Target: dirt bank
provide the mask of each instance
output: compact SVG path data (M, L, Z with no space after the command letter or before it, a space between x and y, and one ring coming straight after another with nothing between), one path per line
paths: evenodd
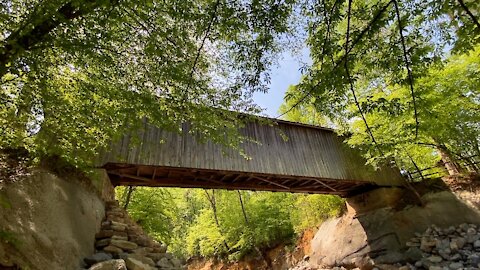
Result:
M4 181L0 189L0 269L14 266L23 269L78 269L80 261L93 252L95 236L104 215L104 204L96 192L87 188L75 178L64 180L44 170L37 169L13 181Z

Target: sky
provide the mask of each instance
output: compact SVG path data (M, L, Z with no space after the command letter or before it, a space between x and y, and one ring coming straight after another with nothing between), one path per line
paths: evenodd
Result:
M301 75L300 68L304 62L310 63L309 50L306 48L301 51L301 55L294 55L289 51L284 52L281 56L278 62L278 65L274 66L271 72L271 81L268 93L262 93L258 92L254 94L254 101L261 107L265 109L263 113L270 117L275 117L279 115L278 111L283 101L285 92L290 85L296 84L300 81Z

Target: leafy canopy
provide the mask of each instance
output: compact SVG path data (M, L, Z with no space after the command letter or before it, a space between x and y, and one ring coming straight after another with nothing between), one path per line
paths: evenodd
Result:
M313 64L305 69L305 74L299 83L288 90L279 113L288 119L314 123L319 119L324 119L320 123L335 127L342 133L354 134L348 143L364 150L370 163L374 163L395 158L404 165L413 159L428 167L434 165L437 160L438 148L447 155L468 156L479 152L478 141L478 66L476 62L480 37L480 25L478 21L480 6L479 1L369 1L333 1L325 0L314 6L307 6L305 13L309 18L307 43L311 51Z
M239 143L236 129L243 122L227 110L259 112L251 100L252 91L265 91L269 76L267 71L280 47L281 37L289 32L293 1L258 0L250 1L155 1L123 1L57 0L39 1L9 0L0 2L0 126L0 148L26 147L34 156L59 155L78 165L86 162L102 146L130 129L138 128L145 117L154 125L175 131L179 129L179 123L189 121L193 123L191 131L230 147L237 147Z

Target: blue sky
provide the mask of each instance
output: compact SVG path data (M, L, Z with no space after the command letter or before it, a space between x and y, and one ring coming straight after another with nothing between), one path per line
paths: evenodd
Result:
M278 110L283 101L284 94L289 85L296 84L298 83L301 77L300 67L302 66L302 62L310 63L309 50L306 48L301 51L301 55L297 55L293 56L291 52L287 51L282 54L278 62L278 65L274 66L271 72L271 81L268 93L260 93L258 92L254 94L254 101L261 107L265 109L264 113L270 117L274 117L278 116Z

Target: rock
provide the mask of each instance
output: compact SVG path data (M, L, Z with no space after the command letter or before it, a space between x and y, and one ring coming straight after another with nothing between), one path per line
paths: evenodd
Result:
M148 270L153 269L148 265L144 264L141 262L137 260L130 257L128 258L127 258L125 262L126 262L126 267L127 265L128 270Z
M480 240L476 240L473 244L474 248L480 248Z
M96 239L100 239L112 237L114 235L114 231L112 230L102 230L96 234L95 237Z
M158 261L156 265L162 269L165 268L169 268L173 267L172 263L165 257L163 258L162 259Z
M422 251L417 247L410 247L405 253L405 257L408 261L413 262L421 260L423 257Z
M124 231L113 231L113 236L128 237L128 234Z
M150 265L151 266L155 266L155 262L150 258L144 256L140 254L130 254L129 253L128 258L132 258L141 262L144 264Z
M90 267L89 270L127 270L126 264L124 260L120 259L116 260L111 260L97 263Z
M393 264L405 261L406 259L405 255L401 253L397 252L390 252L386 254L379 256L375 258L375 263L380 264Z
M476 235L476 233L477 233L475 229L470 227L470 228L467 229L467 235L472 236Z
M149 253L152 253L153 252L153 248L147 247L141 247L137 248L133 250L132 249L132 253L140 254L145 255Z
M439 239L438 241L437 239L436 245L436 249L440 250L444 250L448 248L450 248L450 240L448 239Z
M126 220L122 217L114 216L109 215L108 217L107 215L107 219L109 219L109 220L123 223Z
M154 261L157 262L163 258L165 257L164 253L150 253L145 255L150 258Z
M430 252L435 245L436 247L436 240L426 236L423 236L421 240L420 249L425 252Z
M127 227L127 225L123 223L114 221L113 222L112 220L111 225L112 230L117 231L126 231Z
M121 259L126 260L128 257L129 253L123 252L118 254L115 256L119 259Z
M120 226L112 225L110 226L112 230L116 231L120 231L122 232L126 230L126 227L124 226Z
M433 255L433 256L428 257L428 260L433 263L439 263L443 261L443 259L441 257Z
M448 249L446 249L438 251L438 255L439 255L445 260L449 260L451 256L450 257L451 251L448 247Z
M119 222L111 221L111 225L118 226L127 227L127 224Z
M119 202L117 200L114 200L110 201L106 201L105 204L108 210L109 209L116 207L119 207Z
M106 252L114 254L118 254L123 253L123 250L121 248L114 246L110 245L106 247L103 250Z
M154 251L154 252L161 253L165 253L167 250L167 246L165 245L158 245L160 246L155 246L153 247Z
M465 238L461 237L459 237L452 239L450 242L450 248L453 252L454 251L461 249L465 246L466 242L467 242Z
M104 238L106 239L97 240L95 244L95 247L100 248L107 246L110 244L110 238Z
M128 237L126 236L113 235L111 238L113 240L123 240L127 241L128 239Z
M148 247L153 246L153 242L146 236L139 236L137 237L135 242L140 246Z
M478 266L480 263L480 254L473 254L468 257L468 259L470 264L474 267L478 267Z
M454 262L449 264L449 268L454 270L463 268L463 264L459 262Z
M104 250L85 259L85 264L81 266L84 270L90 265L95 264L95 270L115 270L118 263L123 262L123 266L117 269L139 270L142 269L148 270L159 269L154 266L157 264L165 269L183 269L181 261L173 257L173 254L167 252L167 246L154 240L144 233L141 227L136 224L128 215L124 210L118 207L118 202L108 202L106 205L106 219L101 224L101 230L95 235L96 239L95 248ZM100 265L96 264L106 262Z
M419 247L420 245L420 243L418 242L408 241L406 244L407 247Z
M439 266L429 266L429 268L427 269L432 270L443 270L443 268Z
M376 264L377 268L381 269L382 270L398 270L398 267L392 265L386 264ZM370 269L370 267L366 268L362 267L361 269ZM360 268L353 268L352 270L354 269L358 269L360 270Z
M450 256L449 260L452 261L456 261L461 260L461 255L457 253L455 254L451 256Z
M101 225L102 227L106 226L110 226L111 225L111 221L107 220L103 221L102 220Z
M179 259L175 258L171 259L170 261L173 265L175 267L181 267L182 265L181 261Z
M100 253L96 253L91 256L87 257L84 259L82 260L88 265L90 265L105 261L107 261L113 259L112 255L109 254L104 252L98 252Z
M106 260L111 260L112 258L111 254L110 254L103 252L98 252L100 253L96 253L91 256L85 258L84 260L87 265L89 265L89 266L99 262L108 261Z
M137 244L129 241L121 240L111 240L110 245L112 245L123 249L124 250L132 250L137 248L138 246Z
M472 244L478 240L480 240L480 236L478 233L477 235L469 236L467 238L467 243L468 243Z

